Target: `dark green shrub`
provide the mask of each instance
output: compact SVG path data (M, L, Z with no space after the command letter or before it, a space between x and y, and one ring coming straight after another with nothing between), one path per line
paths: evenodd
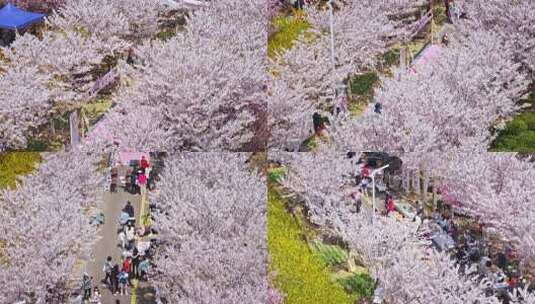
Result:
M391 49L387 52L383 54L382 58L384 66L384 67L388 67L399 64L399 62L400 50L396 48L395 49Z
M375 284L372 278L366 273L362 273L360 274L356 274L353 276L346 278L340 280L340 283L348 293L357 294L361 297L369 298L373 295L375 288Z

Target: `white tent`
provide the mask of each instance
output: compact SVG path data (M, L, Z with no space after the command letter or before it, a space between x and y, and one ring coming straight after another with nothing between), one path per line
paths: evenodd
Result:
M206 2L195 0L181 0L177 1L171 0L165 0L166 4L173 8L179 8L183 7L192 8L198 8L206 6Z

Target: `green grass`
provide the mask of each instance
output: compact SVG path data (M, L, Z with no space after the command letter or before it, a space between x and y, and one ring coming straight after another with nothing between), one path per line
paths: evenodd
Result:
M346 262L347 258L347 253L341 247L334 245L327 245L318 240L316 240L310 245L315 254L320 257L320 258L326 265L331 266L337 266L342 264Z
M63 149L64 147L63 143L59 140L53 140L51 141L46 139L38 138L29 138L28 141L27 147L23 150L25 151L36 152L45 152L58 151Z
M286 173L286 168L284 167L278 167L276 168L272 168L267 171L268 182L275 183L279 182L280 178L282 178Z
M444 6L442 5L434 5L433 8L433 19L435 23L435 25L440 26L444 25L446 23L447 19L446 10Z
M283 51L291 48L296 39L307 29L311 26L307 21L300 17L300 14L296 12L293 16L278 16L272 19L273 31L268 38L268 57L274 58L278 54Z
M166 29L156 33L156 38L162 41L167 41L173 37L177 35L176 30L172 29Z
M367 106L367 101L365 102L357 100L356 101L350 102L348 108L349 112L352 117L356 117L362 114L363 113Z
M500 131L497 137L491 145L491 151L496 152L512 152L535 153L535 93L531 93L527 100L522 100L521 103L530 103L531 107L524 112L518 115L508 122L504 130Z
M399 65L400 53L400 49L398 48L393 48L381 55L381 58L383 62L383 67L385 68L389 68L395 65Z
M315 303L322 304L353 304L358 296L347 294L341 285L331 280L331 276L327 266L320 257L312 252L306 242L302 238L301 228L291 215L286 211L284 203L271 186L268 187L268 246L270 257L269 270L277 273L273 284L285 295L285 304L311 304Z
M7 153L0 154L0 189L6 189L4 188L14 189L16 185L17 177L28 174L35 170L37 163L41 162L41 157L39 153L35 152L9 152Z
M314 134L305 140L303 144L307 151L311 151L315 150L318 146L317 140L315 135Z
M89 121L90 126L91 125L98 121L112 105L113 103L111 99L107 98L100 98L93 102L89 103L83 105L82 108L85 113L86 117ZM68 125L68 120L67 122L67 127Z
M347 292L353 294L357 294L365 298L372 298L375 288L375 284L372 278L366 273L358 273L360 274L355 274L346 278L339 279L339 282L344 288Z
M374 85L378 83L380 77L374 72L371 72L360 75L355 75L350 81L350 85L352 94L355 94L361 96L373 96L373 91Z

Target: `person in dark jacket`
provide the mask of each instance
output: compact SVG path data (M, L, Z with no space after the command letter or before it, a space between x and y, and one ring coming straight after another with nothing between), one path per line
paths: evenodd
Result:
M131 218L134 217L134 210L133 206L132 206L130 201L127 201L127 203L123 209L123 212L127 213Z
M316 112L313 115L313 119L314 133L315 131L316 135L320 135L320 134L322 127L322 118L320 114Z
M129 48L128 50L128 54L126 62L127 62L127 64L133 65L134 63L134 52L133 48Z
M84 300L88 300L91 298L92 282L92 277L88 276L90 275L86 273L83 274L82 283L82 288L84 292L83 298Z
M138 278L139 274L138 268L140 260L140 256L137 247L134 247L132 257L131 274L130 272L129 277Z
M117 294L118 292L119 287L118 282L119 269L119 265L116 263L113 267L111 273L111 280L112 284L110 289L112 293Z
M112 257L110 256L108 256L105 262L103 267L103 271L105 275L105 277L102 282L107 285L110 286L111 286L111 271L113 267L112 262Z
M132 172L130 176L131 192L133 194L137 193L137 188L136 184L137 180L137 175L134 170L134 172Z
M450 14L451 14L450 9L450 2L452 1L448 0L444 0L444 4L446 12L447 20L448 23L452 23L451 17Z
M305 2L304 0L294 0L294 8L297 9L303 9Z
M375 102L374 108L374 112L378 114L381 114L382 106L381 104L377 102L376 104Z

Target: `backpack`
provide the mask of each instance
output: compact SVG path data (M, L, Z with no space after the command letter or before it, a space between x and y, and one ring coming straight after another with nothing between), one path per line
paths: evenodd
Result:
M123 274L122 272L119 276L119 282L122 284L126 284L127 282L128 275L127 274L123 272Z

